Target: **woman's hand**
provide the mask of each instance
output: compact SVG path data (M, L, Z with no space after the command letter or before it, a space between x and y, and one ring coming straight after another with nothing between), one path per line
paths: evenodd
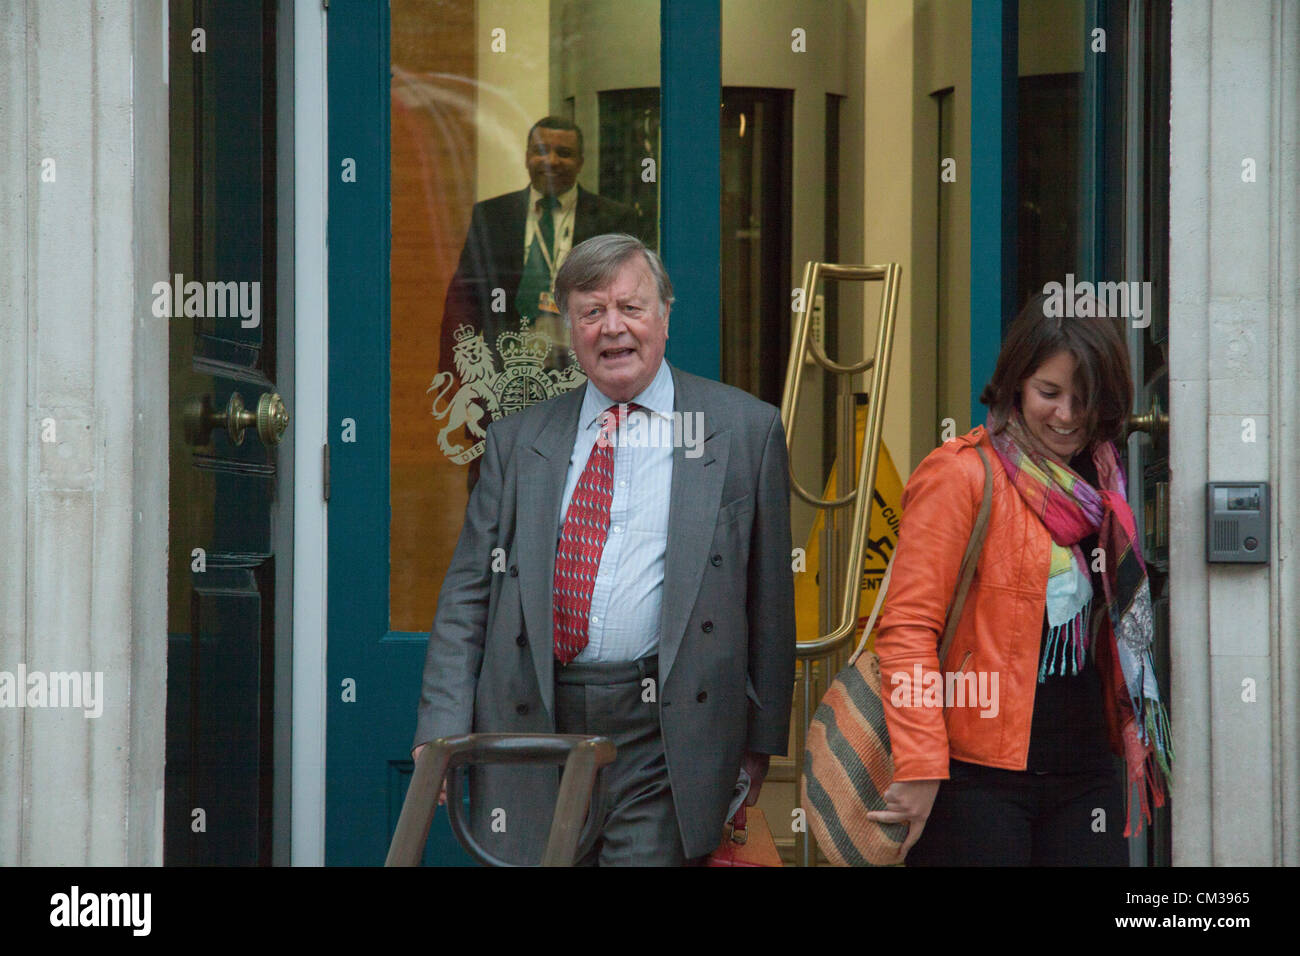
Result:
M901 847L900 855L905 855L920 838L936 797L941 780L893 781L883 795L887 809L868 812L868 819L880 823L909 823L907 837Z

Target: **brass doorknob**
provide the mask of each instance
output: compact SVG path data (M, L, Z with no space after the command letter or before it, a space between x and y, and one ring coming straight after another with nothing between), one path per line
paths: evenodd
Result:
M279 444L290 421L290 416L280 396L276 393L264 393L260 396L256 410L246 409L241 394L233 391L224 410L217 410L212 407L211 396L191 400L185 411L184 423L187 440L194 446L208 445L213 429L225 428L232 443L241 446L246 428L254 426L263 444L269 446Z
M1152 396L1150 408L1147 412L1141 415L1130 415L1127 421L1127 430L1130 434L1135 431L1145 431L1153 440L1168 433L1169 421L1168 414L1161 408L1158 396Z

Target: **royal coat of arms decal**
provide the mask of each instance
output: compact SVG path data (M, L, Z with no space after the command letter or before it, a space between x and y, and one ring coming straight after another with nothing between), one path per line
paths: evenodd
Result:
M569 363L562 369L544 369L547 358L558 345L549 336L526 325L518 331L507 331L497 336L496 345L503 366L498 370L495 357L482 334L466 324L456 328L453 354L456 373L445 370L438 372L426 392L434 393L432 415L443 424L436 438L443 453L456 464L468 464L484 452L487 424L530 405L560 395L587 380L572 351L568 351ZM456 438L469 444L453 443Z

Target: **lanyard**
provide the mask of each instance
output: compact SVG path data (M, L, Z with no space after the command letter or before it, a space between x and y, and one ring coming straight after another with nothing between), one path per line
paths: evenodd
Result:
M543 209L539 214L534 230L534 235L550 274L552 291L554 287L554 283L558 268L555 260L558 253L559 237L559 229L555 228L554 213L547 209ZM548 248L542 233L541 224L541 215L551 215L556 241L557 253L553 254L552 250ZM567 214L560 217L561 222L567 218ZM561 205L555 208L563 210Z

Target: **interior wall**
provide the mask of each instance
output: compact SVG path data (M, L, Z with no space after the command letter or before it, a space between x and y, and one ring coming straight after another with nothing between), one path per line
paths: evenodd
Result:
M916 121L913 98L914 46L914 15L912 4L887 0L870 0L866 3L865 70L864 94L860 97L865 133L865 149L862 167L863 199L861 218L865 261L869 263L899 262L902 267L892 364L884 417L884 443L891 453L902 477L932 446L919 443L912 423L931 417L925 402L916 403L914 382L924 371L917 358L933 348L930 337L919 334L913 323L913 180L934 174L931 163L919 164L908 159L913 156ZM874 320L880 295L872 294L866 303Z
M911 96L914 135L911 154L915 176L912 183L913 211L911 294L911 456L897 463L904 478L939 441L943 420L951 418L959 435L970 425L970 217L971 31L970 4L961 0L917 0L913 5L913 83ZM952 89L949 105L953 112L951 156L940 157L939 116L935 94ZM943 236L948 252L940 275L938 213L941 190L948 191ZM954 160L955 182L941 182L941 160ZM942 281L949 310L940 316L937 290ZM939 364L940 342L946 361Z
M972 425L970 402L970 220L971 32L970 3L965 0L916 0L911 5L879 0L881 24L904 20L911 8L912 42L882 43L875 55L869 27L869 64L875 61L885 89L891 77L911 70L910 115L892 112L892 124L905 124L912 131L909 143L899 130L897 148L881 150L882 164L891 153L911 156L911 215L908 221L892 210L889 200L874 205L869 198L865 223L889 223L891 229L908 228L911 240L911 270L903 275L910 297L906 323L900 324L898 359L909 367L908 408L893 404L893 415L905 415L907 420L887 422L886 439L907 433L909 455L895 454L903 477L940 441L943 420L952 418L958 435ZM1073 39L1081 35L1085 0L1021 0L1018 37L1020 75L1082 71L1084 51ZM953 142L950 157L940 157L937 94L951 89ZM948 253L940 266L939 190L950 190L941 234ZM946 158L955 160L955 182L941 182L939 163ZM940 316L937 290L942 281L948 310Z
M1083 72L1085 48L1076 41L1082 34L1086 8L1085 0L1020 0L1018 7L1018 72L1020 76Z
M840 228L840 261L862 262L861 200L863 123L862 94L863 0L839 0L813 5L792 0L722 0L722 82L724 86L793 89L792 180L792 226L789 288L799 287L807 261L824 259L824 236L826 93L845 96L841 109ZM806 375L791 455L802 483L810 489L819 487L823 421L822 410L823 383L820 375ZM797 498L792 504L792 534L796 546L806 542L816 514L812 508ZM861 315L862 292L851 284L842 284L840 307L842 317ZM861 338L852 334L841 338L840 355L860 356ZM843 329L861 330L846 320Z
M585 151L589 159L578 178L583 188L598 192L599 178L599 95L600 91L659 87L660 83L660 0L568 0L552 4L550 96L551 108L557 112L572 97L575 121L583 130Z
M481 200L522 188L529 183L524 161L527 134L532 124L550 112L548 100L549 89L537 79L549 75L550 57L550 0L477 0L475 36L479 45L476 112L477 148L476 165L476 200ZM503 51L492 50L497 39L505 42ZM505 31L494 39L495 30ZM582 184L587 185L585 169Z

